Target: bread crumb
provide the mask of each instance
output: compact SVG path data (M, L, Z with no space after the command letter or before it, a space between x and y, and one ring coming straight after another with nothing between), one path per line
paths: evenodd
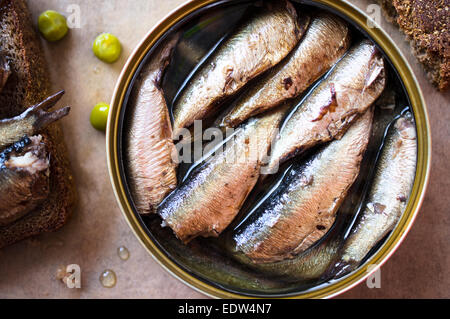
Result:
M61 281L65 284L67 285L67 282L68 278L71 274L66 271L67 267L65 265L61 265L57 268L56 275L56 279Z

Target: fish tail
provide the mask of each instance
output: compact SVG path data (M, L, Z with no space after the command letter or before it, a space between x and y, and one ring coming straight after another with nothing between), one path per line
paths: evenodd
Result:
M51 112L47 112L40 110L38 113L38 118L34 125L35 130L39 130L47 126L52 123L57 121L62 118L68 115L70 111L70 108L71 107L67 106Z
M49 97L43 101L31 107L30 107L29 111L35 112L41 110L45 111L48 110L55 105L61 99L65 92L63 89L55 94Z

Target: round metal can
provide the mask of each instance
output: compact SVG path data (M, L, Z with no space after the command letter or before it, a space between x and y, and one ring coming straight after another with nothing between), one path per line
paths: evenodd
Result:
M404 239L412 225L423 201L429 177L431 158L431 137L426 107L419 85L412 71L405 58L391 39L381 28L374 26L365 13L345 1L321 0L301 1L316 6L326 8L350 21L378 45L390 60L403 84L405 92L408 96L415 118L418 142L416 175L412 191L406 209L396 227L380 249L365 264L349 275L329 285L321 286L316 289L285 294L279 294L274 297L305 298L331 298L350 289L367 278L370 274L387 261ZM106 140L107 148L107 158L111 182L119 205L129 225L142 244L160 265L181 281L195 289L211 297L224 298L237 298L260 297L265 295L238 292L231 290L197 276L187 269L179 266L174 258L165 253L145 228L134 210L126 191L124 179L124 171L120 161L120 139L122 127L121 119L128 88L146 55L164 34L189 16L206 7L223 4L231 1L205 0L193 0L182 5L173 11L153 28L143 39L131 55L121 73L114 91L108 123ZM375 268L368 265L378 265Z

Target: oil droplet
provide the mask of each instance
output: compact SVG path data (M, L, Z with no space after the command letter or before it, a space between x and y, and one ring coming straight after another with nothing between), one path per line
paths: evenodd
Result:
M104 271L103 272L100 276L100 281L102 285L106 288L113 288L116 284L117 279L114 271L108 269Z
M117 249L118 255L120 259L125 261L129 259L130 255L130 254L127 248L123 246L122 246Z
M95 74L99 74L101 72L101 68L99 66L95 66L93 70Z

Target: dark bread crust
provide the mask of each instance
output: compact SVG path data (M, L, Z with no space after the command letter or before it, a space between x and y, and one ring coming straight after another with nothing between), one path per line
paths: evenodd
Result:
M1 49L11 61L12 73L1 93L0 98L0 118L8 118L17 115L25 110L29 106L46 98L50 89L50 83L45 60L40 42L32 26L31 17L24 0L0 0L0 45Z
M378 0L387 16L389 20L395 24L407 35L413 49L413 53L423 65L432 83L442 91L444 91L450 88L450 0Z
M0 118L11 117L21 113L26 108L45 99L50 94L50 83L46 64L41 45L38 37L32 26L30 14L24 0L0 0L0 48L10 59L12 74L0 95ZM76 198L75 186L73 179L61 128L58 123L54 123L41 133L43 137L50 154L50 194L48 199L38 208L21 219L7 226L0 227L0 248L14 243L25 238L45 232L53 231L63 226L72 213Z

